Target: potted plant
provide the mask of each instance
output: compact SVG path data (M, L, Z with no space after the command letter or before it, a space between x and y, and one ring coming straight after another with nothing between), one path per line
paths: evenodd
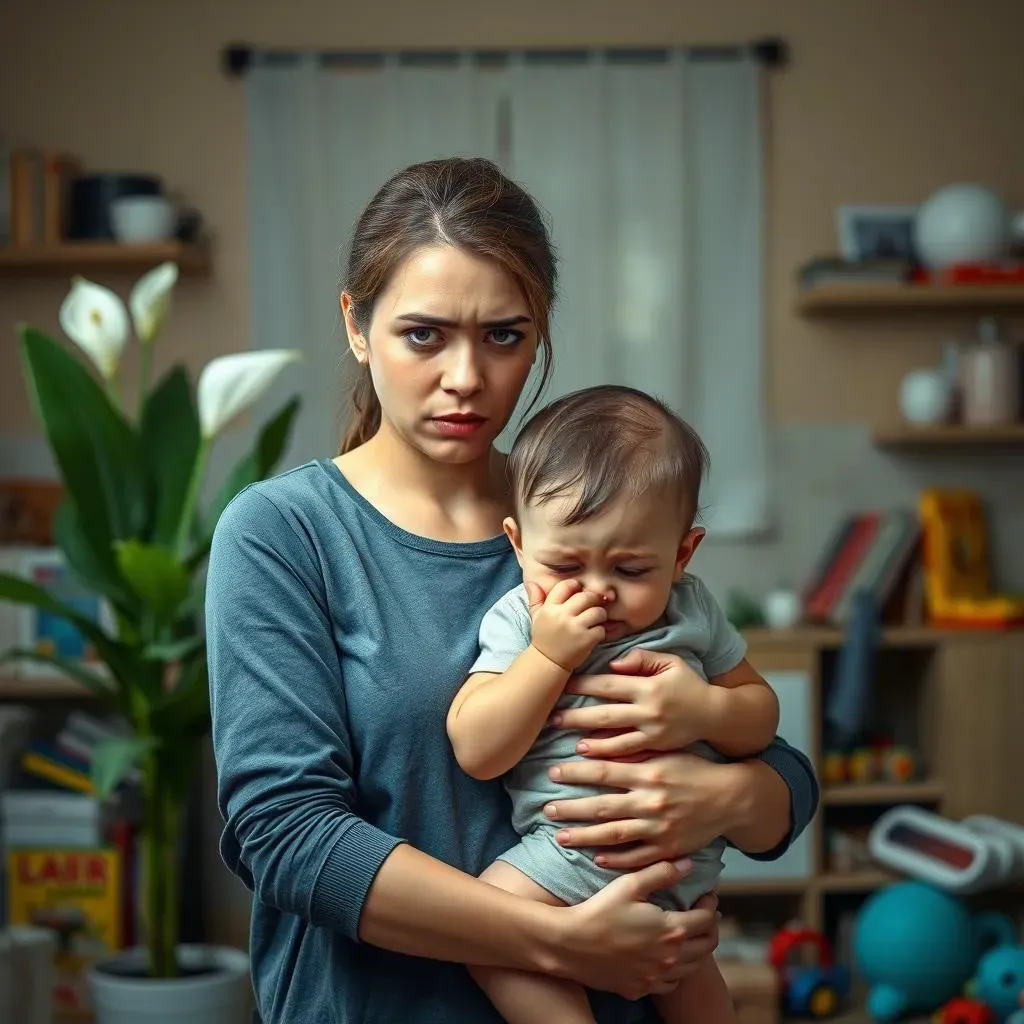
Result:
M299 403L294 397L264 424L255 442L201 509L209 450L228 422L258 400L285 365L299 357L293 350L254 351L214 358L201 371L194 399L187 369L177 364L150 387L151 352L169 309L178 267L168 262L147 273L132 289L129 312L113 292L77 277L60 310L61 327L93 365L33 326L19 326L24 377L58 471L65 498L54 519L55 540L71 572L105 601L111 623L95 622L20 576L0 574L0 599L35 606L72 623L91 644L99 667L17 648L4 657L46 661L80 683L130 724L131 735L97 746L91 768L97 795L106 798L133 767L141 780L141 898L145 945L95 965L89 977L98 1024L133 1024L142 1018L163 1023L226 1024L244 1013L248 995L248 962L241 951L178 944L180 821L209 727L208 681L203 620L204 570L214 527L221 511L241 488L270 474L283 453ZM138 406L132 415L121 400L118 371L132 321L141 350Z

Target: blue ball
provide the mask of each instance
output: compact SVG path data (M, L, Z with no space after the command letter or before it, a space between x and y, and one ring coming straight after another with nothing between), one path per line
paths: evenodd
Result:
M891 987L904 996L907 1011L929 1011L961 993L974 968L977 950L971 919L964 905L955 897L920 882L906 882L893 885L876 893L865 902L858 915L853 936L853 953L861 974L869 984Z

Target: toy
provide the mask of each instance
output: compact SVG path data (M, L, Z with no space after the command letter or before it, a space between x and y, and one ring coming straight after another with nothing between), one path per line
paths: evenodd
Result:
M782 928L773 938L770 945L768 959L778 974L780 991L785 1012L797 1016L820 1019L832 1016L849 992L850 985L848 973L844 968L834 965L830 946L824 935L811 929L795 928ZM789 963L790 954L795 949L808 943L817 948L818 964L813 966L797 966Z
M923 529L923 557L926 603L931 624L935 626L985 628L1007 628L1024 623L1024 597L994 594L991 590L989 558L989 537L979 496L973 491L932 489L923 491L918 502Z
M991 1009L984 1004L975 1000L961 997L956 997L943 1007L934 1018L935 1024L996 1024L996 1018Z
M984 950L1000 943L1011 943L1014 938L1013 921L999 914L970 915L965 905L955 896L923 882L911 881L894 884L871 895L859 911L852 936L853 954L861 974L869 986L866 1009L874 1020L888 1023L912 1012L929 1013L962 993Z
M1006 1022L1017 1013L1024 1013L1024 947L1006 944L993 948L980 959L974 979L972 995L982 1002L994 1012L993 1021Z
M971 816L957 823L917 807L899 806L884 813L872 828L869 839L869 851L879 863L928 882L950 892L964 894L976 893L1024 877L1024 829L988 816Z

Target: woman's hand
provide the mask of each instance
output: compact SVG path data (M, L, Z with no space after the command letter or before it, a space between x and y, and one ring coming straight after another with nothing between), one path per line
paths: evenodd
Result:
M569 847L629 847L598 852L595 863L612 869L632 869L685 855L742 826L753 812L748 798L752 789L747 783L751 766L743 763L718 764L689 753L660 754L636 763L590 760L571 761L550 769L553 778L564 784L607 788L623 791L552 802L545 806L545 813L552 821L593 821L599 824L565 828L557 833L558 844Z
M558 727L588 733L613 730L619 734L603 738L588 736L579 743L577 752L596 758L617 758L652 750L659 751L680 750L707 736L710 687L679 655L635 649L611 665L615 675L574 676L564 692L602 698L602 703L558 712L551 720Z
M591 988L612 991L630 999L670 991L712 953L717 945L717 899L713 896L704 897L690 912L665 912L646 900L653 891L674 885L684 876L689 865L661 863L615 879L599 893L578 906L555 909L552 919L560 922L552 935L551 951L554 957L550 973L573 979Z

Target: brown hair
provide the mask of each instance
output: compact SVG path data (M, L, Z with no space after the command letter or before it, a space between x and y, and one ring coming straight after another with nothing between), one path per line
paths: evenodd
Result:
M517 510L533 502L576 496L576 500L563 519L563 525L574 525L600 513L611 502L619 497L638 498L653 493L666 494L679 503L688 530L698 513L700 488L709 464L708 450L696 432L659 400L633 388L611 385L582 389L557 400L537 413L523 428L512 447L507 464Z
M417 248L441 244L453 246L493 260L514 278L522 290L545 355L539 393L548 377L551 353L548 322L555 296L556 260L548 233L536 203L520 186L509 180L493 162L480 158L452 158L415 164L397 173L380 188L358 220L353 236L343 288L352 298L354 320L362 333L368 333L375 303L397 267ZM374 436L380 425L381 411L367 365L360 366L350 394L351 418L341 446L343 454Z

